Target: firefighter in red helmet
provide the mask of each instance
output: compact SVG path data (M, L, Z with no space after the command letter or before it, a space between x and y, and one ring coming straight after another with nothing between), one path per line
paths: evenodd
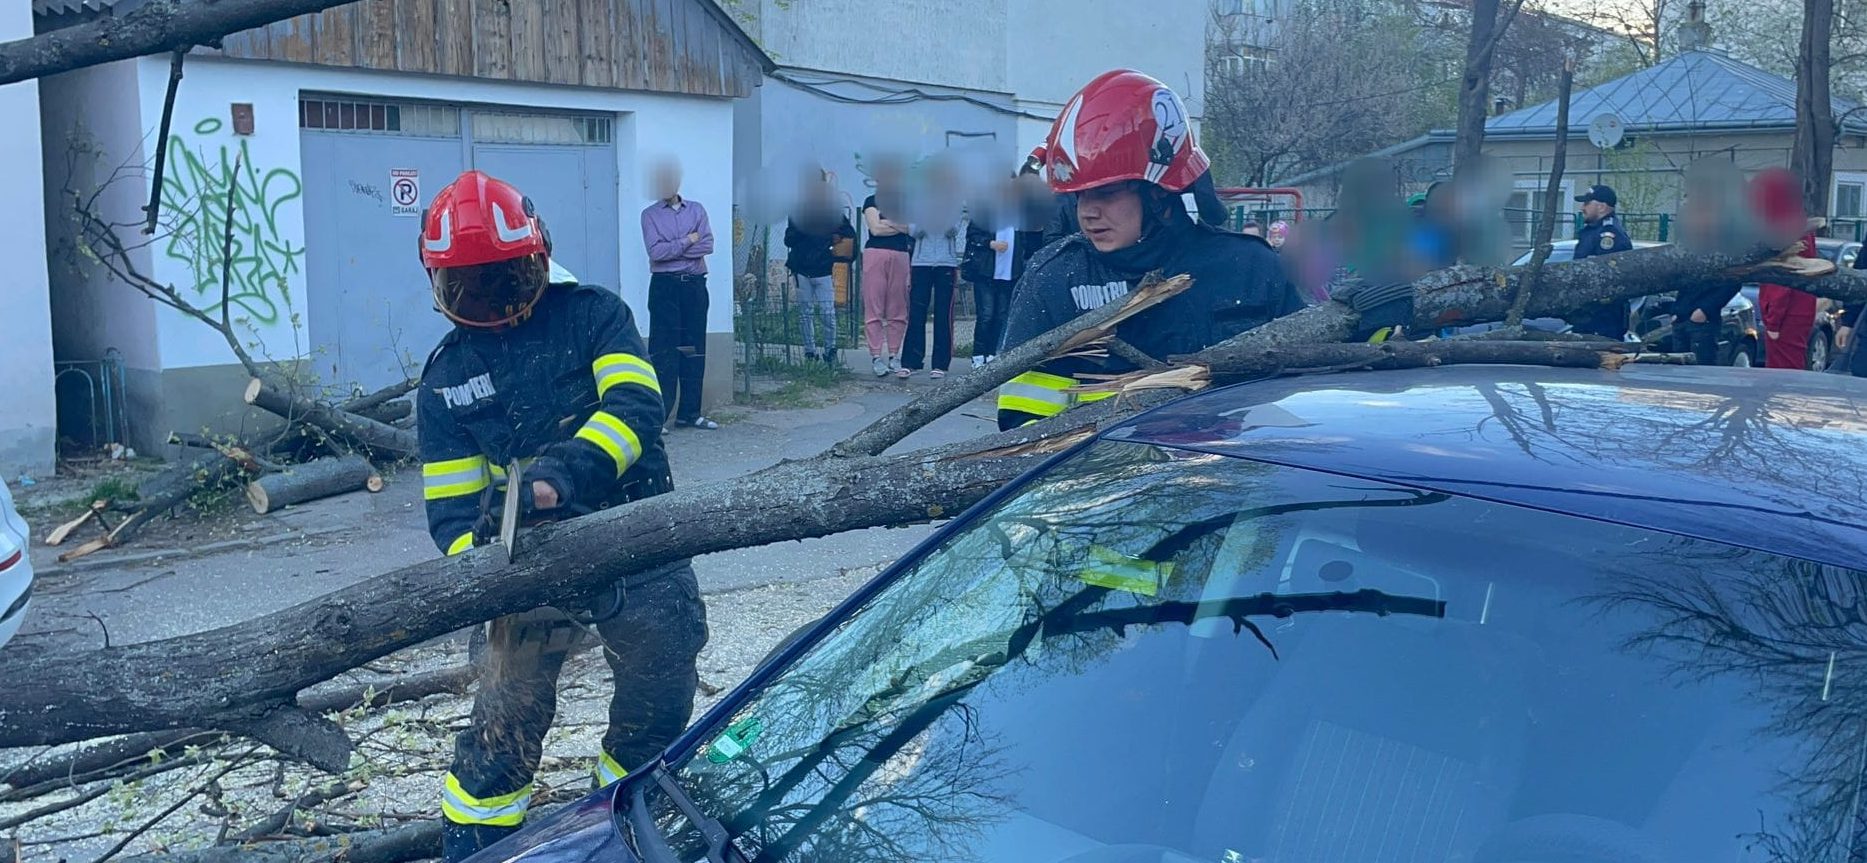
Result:
M567 518L666 492L673 484L660 436L664 414L658 381L628 307L609 289L552 281L549 236L531 201L509 185L478 171L468 171L438 193L424 216L419 253L431 279L436 308L455 324L427 360L418 394L418 425L425 503L431 535L441 552L458 555L499 536L506 485L516 465L522 525ZM442 793L444 860L460 861L519 827L529 809L533 777L555 709L557 677L566 658L588 632L599 636L616 687L595 771L602 784L655 757L688 724L698 681L695 661L708 633L692 567L683 561L628 577L600 596L553 598L560 606L501 618L486 626L481 683L468 728L460 734Z
M1177 94L1157 80L1136 71L1118 70L1099 75L1071 99L1052 128L1041 156L1051 188L1076 197L1077 232L1047 246L1033 258L1014 291L1002 352L1108 302L1120 301L1149 273L1192 276L1191 289L1119 325L1116 335L1154 358L1194 352L1303 306L1277 255L1262 238L1228 232L1190 219L1181 196L1208 175L1208 160L1195 142L1189 116ZM1079 372L1115 373L1134 369L1121 360L1069 357L1051 361L1006 383L998 397L1000 428L1010 428L1054 415L1095 396L1073 392Z

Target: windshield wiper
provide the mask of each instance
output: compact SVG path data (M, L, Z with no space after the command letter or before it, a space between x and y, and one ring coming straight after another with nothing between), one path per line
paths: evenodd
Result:
M1199 620L1225 617L1234 623L1234 634L1248 630L1270 651L1274 659L1280 659L1275 647L1250 617L1287 618L1299 613L1342 611L1370 613L1382 616L1401 614L1444 618L1447 604L1444 600L1388 593L1366 587L1359 591L1285 594L1269 593L1215 600L1163 602L1132 607L1080 612L1059 618L1043 618L1042 630L1044 638L1110 629L1123 636L1127 627L1174 623L1191 624Z
M665 765L657 765L650 775L661 792L666 795L680 813L699 833L706 847L704 859L712 863L744 863L745 857L730 844L730 836L721 821L704 813L690 795L679 785ZM648 863L681 863L668 838L655 823L645 796L647 783L639 783L633 790L628 818L637 839L636 844Z

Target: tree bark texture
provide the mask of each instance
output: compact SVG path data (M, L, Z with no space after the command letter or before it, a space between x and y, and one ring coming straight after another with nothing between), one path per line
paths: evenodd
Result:
M1043 452L993 453L1090 420L1124 416L1130 408L1109 401L1080 414L962 444L896 456L789 462L738 480L694 486L521 535L515 564L486 549L424 562L243 623L173 639L17 660L0 668L0 747L55 744L144 730L209 726L243 733L334 773L346 767L348 742L338 728L289 705L298 690L405 647L508 613L592 595L624 575L709 552L822 536L854 529L921 522L953 516L1042 459Z
M1454 166L1465 166L1481 154L1485 134L1484 126L1490 112L1489 91L1492 64L1498 39L1500 0L1475 0L1470 4L1471 24L1465 61L1458 91L1458 111L1454 147Z
M280 472L264 475L247 484L246 491L247 498L256 513L265 514L290 505L363 489L375 472L367 459L358 455L322 458L291 466Z
M1791 169L1803 182L1805 212L1812 215L1828 215L1837 127L1831 96L1831 54L1834 0L1804 0L1797 71L1796 124L1791 156Z
M340 408L293 393L283 392L260 378L253 378L244 395L246 402L292 421L307 423L341 440L396 458L414 457L419 451L416 434Z
M0 43L0 85L26 80L128 58L219 42L226 35L346 4L354 0L150 0L119 16L108 16L23 39Z
M234 844L187 852L139 855L125 858L126 863L327 863L332 860L347 863L396 863L440 857L442 822L437 819L388 829L296 840ZM545 813L533 813L533 818L541 818Z
M195 728L131 734L57 756L37 760L0 773L0 782L9 788L0 794L0 803L30 798L53 789L44 786L66 787L110 775L113 769L148 762L152 752L170 760L181 756L188 745L204 745L219 737L223 732ZM373 707L410 702L445 693L464 694L479 672L472 665L409 674L386 680L328 688L302 694L297 700L298 707L314 714L346 711L360 706Z

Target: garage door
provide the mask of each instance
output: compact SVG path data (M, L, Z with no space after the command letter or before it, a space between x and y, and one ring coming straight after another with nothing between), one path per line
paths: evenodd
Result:
M534 198L553 235L558 260L585 281L614 286L618 263L616 168L612 117L526 114L468 107L307 95L300 101L307 255L307 325L313 369L327 384L366 391L393 383L416 371L450 324L433 309L427 278L416 254L420 212L440 188L469 166L508 180Z

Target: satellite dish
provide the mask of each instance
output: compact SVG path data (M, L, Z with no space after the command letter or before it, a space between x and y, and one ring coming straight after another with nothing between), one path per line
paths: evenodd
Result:
M1605 113L1596 116L1588 126L1588 140L1598 148L1604 150L1613 148L1619 145L1623 139L1625 130L1622 120L1615 114Z

